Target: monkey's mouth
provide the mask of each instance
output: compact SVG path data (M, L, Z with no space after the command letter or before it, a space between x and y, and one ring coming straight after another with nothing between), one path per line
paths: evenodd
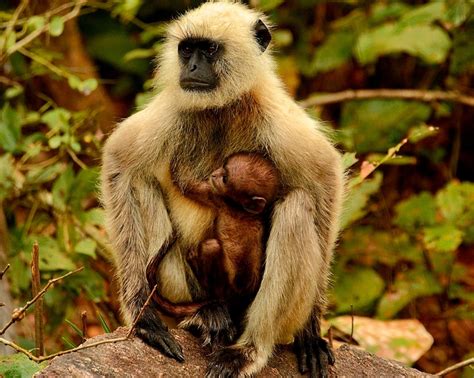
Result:
M211 91L216 88L216 84L203 81L195 80L181 80L180 83L181 88L186 91L197 91L202 92Z

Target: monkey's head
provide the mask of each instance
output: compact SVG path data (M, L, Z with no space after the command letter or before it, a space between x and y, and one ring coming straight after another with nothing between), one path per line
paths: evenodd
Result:
M159 58L158 81L164 89L168 89L177 107L186 110L220 107L230 103L251 90L274 71L273 62L267 50L271 36L265 16L237 2L218 1L205 3L198 8L188 12L169 26L162 54Z
M211 175L209 181L212 189L215 194L225 197L240 205L248 212L254 214L261 214L267 205L276 198L279 187L279 176L274 164L259 154L253 153L239 153L230 156L222 167L214 171Z

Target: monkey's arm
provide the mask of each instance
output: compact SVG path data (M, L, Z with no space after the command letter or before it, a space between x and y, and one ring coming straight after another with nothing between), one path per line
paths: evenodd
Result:
M206 206L214 206L215 202L215 198L212 192L211 186L208 181L197 181L188 183L183 191L183 194L191 199L200 203Z
M146 266L152 255L158 253L160 247L171 238L172 228L162 196L160 188L156 180L143 174L134 159L134 151L137 151L137 131L132 116L112 134L104 147L102 177L102 199L106 213L107 229L114 251L119 280L122 309L128 323L136 317L150 292L146 278ZM150 304L144 311L136 327L136 334L149 344L159 349L165 354L180 361L184 359L181 349L159 317L157 309Z

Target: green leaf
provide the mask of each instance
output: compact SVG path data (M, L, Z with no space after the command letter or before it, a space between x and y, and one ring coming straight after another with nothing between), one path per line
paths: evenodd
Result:
M331 34L323 44L317 48L311 66L310 70L313 74L319 72L326 72L334 69L340 66L350 60L352 56L352 50L355 40L355 34L351 31L339 31Z
M263 11L269 11L274 9L281 5L284 1L285 0L258 0L257 5L258 8Z
M10 192L14 185L14 177L15 169L13 163L13 157L9 154L0 155L0 202L9 196Z
M86 238L82 240L75 246L75 252L81 254L82 254L96 258L96 250L97 244L94 240L89 238Z
M94 91L98 86L98 81L94 78L90 78L85 80L80 83L78 88L80 92L86 95L88 95Z
M4 98L8 100L12 99L18 96L24 92L24 90L23 86L19 85L15 85L11 87L10 87L6 90L4 94Z
M53 16L51 19L49 26L49 32L51 36L57 37L61 35L64 29L64 21L62 17L60 16Z
M427 192L423 192L418 195L414 195L408 199L403 201L396 205L396 215L394 219L395 224L411 233L415 233L417 228L423 226L430 226L436 224L436 205L435 200L432 195Z
M451 56L450 73L458 75L464 73L470 73L474 72L474 23L468 23L465 27L454 30L453 49Z
M385 285L383 280L378 273L371 269L357 267L352 270L344 272L336 278L332 296L336 306L335 312L340 313L345 313L350 312L352 304L354 311L369 311L374 302L382 295Z
M382 2L374 2L370 14L370 22L373 24L378 24L388 20L396 20L401 16L407 13L411 8L410 6L404 3L398 2L392 2L388 3Z
M0 376L7 378L29 378L46 366L48 362L43 362L39 364L31 360L25 355L21 353L18 353L10 355L0 355Z
M26 175L26 183L30 185L34 185L43 184L50 181L54 179L63 171L65 167L64 163L56 163L49 166L42 168L35 168L28 171Z
M446 224L444 225L436 226L424 228L423 243L427 249L436 252L452 252L456 251L459 246L462 242L463 233L454 226L452 225Z
M65 252L60 250L59 245L57 241L48 236L38 235L36 236L32 235L29 237L30 243L30 251L34 240L37 240L39 244L40 250L39 256L40 268L41 271L50 271L61 270L70 271L75 269L76 267L69 257L66 256Z
M100 312L98 312L98 317L102 327L105 333L109 333L111 332L110 328L107 323L106 321Z
M451 45L451 41L448 35L444 30L437 26L429 25L418 25L405 27L401 27L396 24L386 24L363 33L360 35L355 48L357 58L361 64L373 63L381 56L391 54L404 52L419 58L429 64L439 64L445 61Z
M94 225L103 226L105 222L105 213L103 209L99 208L96 208L89 210L86 212L81 212L77 214L80 221L84 224L89 224Z
M126 53L123 58L126 62L137 59L148 59L157 55L155 49L145 49L141 48L139 49L134 49Z
M353 101L347 102L343 105L340 123L343 131L347 133L347 138L343 141L346 148L362 153L373 152L381 152L385 153L388 149L397 144L405 137L407 132L410 127L424 123L430 116L432 111L430 106L419 102L399 100L388 100L374 99L376 100Z
M41 28L45 25L45 18L42 16L35 15L30 17L29 17L26 23L26 25L29 31L31 32Z
M60 175L58 179L54 182L51 193L52 193L53 204L54 208L62 212L66 211L74 181L74 174L73 170L71 166L67 166L66 170Z
M20 118L16 110L7 103L3 107L1 112L0 125L0 148L1 148L8 152L12 152L16 151L17 147L21 134L21 123Z
M343 167L346 169L350 168L351 167L358 162L358 159L356 157L356 153L354 152L348 153L350 152L345 152L342 158Z
M73 185L74 189L71 194L70 201L71 208L76 212L78 212L81 210L82 206L81 202L90 195L95 194L98 186L99 174L99 169L82 169L77 175L74 181Z
M474 5L471 1L470 5L467 0L445 0L446 8L447 6L446 12L444 15L444 20L449 23L456 27L460 26L468 17Z
M67 319L65 319L65 321L79 336L83 337L83 333L81 329L78 327L71 321Z
M392 318L401 310L413 300L419 297L427 296L441 293L442 289L439 283L433 275L433 274L421 268L416 268L411 270L403 272L399 272L391 289L391 290L384 294L378 304L376 314L378 318L386 319Z
M358 185L352 188L347 196L343 206L343 212L341 218L341 229L343 229L355 221L364 217L367 212L366 206L370 196L378 191L382 182L382 175L380 172L376 172L373 179L367 179Z
M54 136L48 140L48 144L50 148L55 149L59 148L63 141L63 137L60 135L56 135Z
M444 1L434 1L417 7L410 11L404 14L400 20L398 26L400 27L411 26L421 24L431 24L432 22L443 18L447 10Z
M412 143L416 143L428 137L435 135L439 132L439 128L422 124L422 125L414 127L409 130L408 136L408 140Z
M55 108L57 109L50 110L44 113L41 118L41 121L47 124L51 130L59 131L60 130L65 132L69 131L69 122L71 118L71 113L67 110L63 108Z

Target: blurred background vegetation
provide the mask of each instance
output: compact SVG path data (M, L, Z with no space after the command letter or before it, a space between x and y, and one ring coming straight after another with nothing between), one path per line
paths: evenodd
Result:
M379 97L376 90L368 99L338 101L311 106L315 94L358 89L433 90L474 97L474 0L391 1L254 0L251 5L267 12L274 23L273 44L280 74L289 92L308 107L309 112L337 131L333 132L350 170L350 190L343 219L344 230L337 250L329 319L351 314L380 320L418 319L435 340L430 349L414 365L427 372L434 372L474 353L474 99L468 96L466 101L412 100ZM4 0L0 2L0 271L8 262L12 266L3 279L0 299L6 306L0 309L2 324L10 319L11 303L16 307L31 297L30 261L33 241L39 241L42 282L83 265L85 269L48 292L45 297L46 351L53 352L80 343L80 313L87 310L89 337L120 325L116 287L97 189L101 147L116 122L142 107L153 93L154 58L160 51L166 22L201 1L133 0L76 1L60 0ZM33 315L29 314L10 334L24 348L34 348ZM417 344L417 338L397 337L390 348L402 354ZM387 348L374 342L368 346L371 351ZM364 332L357 341L364 344ZM470 369L458 374L473 374Z

